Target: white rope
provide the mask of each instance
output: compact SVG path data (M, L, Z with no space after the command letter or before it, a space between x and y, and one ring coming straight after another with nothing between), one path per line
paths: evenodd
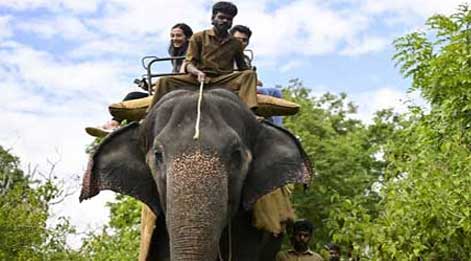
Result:
M194 140L198 140L200 135L199 128L201 117L201 105L203 94L203 89L204 81L201 81L200 86L198 102L197 109L197 116L195 128L195 134L193 137Z

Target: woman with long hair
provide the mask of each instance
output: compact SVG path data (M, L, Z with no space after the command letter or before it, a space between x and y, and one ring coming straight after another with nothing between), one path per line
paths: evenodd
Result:
M168 54L172 57L185 56L186 52L187 52L189 40L193 34L192 30L187 24L183 23L178 23L171 28L170 37L170 42L168 50ZM178 60L172 60L173 67L172 72L181 72L181 68L183 61L182 59Z
M168 51L169 56L174 57L185 56L188 48L189 39L193 34L191 27L184 23L179 23L174 25L171 29L170 34L170 41ZM101 127L90 127L84 128L89 135L97 137L103 137L105 136L120 126L121 119L113 118ZM138 99L143 98L149 96L149 94L144 92L135 91L129 93L124 97L123 101ZM172 73L184 72L183 59L177 60L171 60L172 64Z

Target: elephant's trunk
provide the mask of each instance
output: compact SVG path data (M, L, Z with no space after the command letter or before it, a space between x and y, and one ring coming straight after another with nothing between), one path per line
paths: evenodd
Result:
M218 252L219 239L227 220L228 202L228 181L224 167L218 157L197 151L189 154L184 154L174 159L168 168L167 183L167 223L169 232L171 261L183 260L200 261L216 260Z

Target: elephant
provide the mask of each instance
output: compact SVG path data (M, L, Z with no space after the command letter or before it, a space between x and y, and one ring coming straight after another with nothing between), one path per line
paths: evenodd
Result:
M152 244L155 260L242 260L273 260L281 245L281 238L276 238L269 233L257 229L251 225L251 212L255 202L264 195L289 183L309 184L312 174L311 163L297 138L285 129L257 119L252 111L232 92L222 89L208 89L202 93L200 135L197 140L193 137L197 115L198 92L188 89L170 92L149 110L144 120L139 123L134 122L113 132L104 139L91 157L84 177L80 201L91 198L103 190L110 190L131 196L145 203L157 216L156 229L159 233L154 234Z

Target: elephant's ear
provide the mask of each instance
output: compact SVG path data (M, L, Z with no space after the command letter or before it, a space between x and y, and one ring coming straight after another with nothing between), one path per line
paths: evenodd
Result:
M80 201L91 198L96 195L102 190L111 190L115 192L131 196L147 204L155 214L160 214L160 207L156 185L145 159L145 154L139 140L139 123L132 123L127 126L119 129L107 136L98 147L94 154L90 158L86 172L84 176L81 194L79 199Z
M287 130L264 121L257 137L256 143L252 151L253 161L245 182L243 190L243 207L250 210L257 199L270 192L289 183L300 183L308 185L312 175L312 167L308 157L297 138Z

